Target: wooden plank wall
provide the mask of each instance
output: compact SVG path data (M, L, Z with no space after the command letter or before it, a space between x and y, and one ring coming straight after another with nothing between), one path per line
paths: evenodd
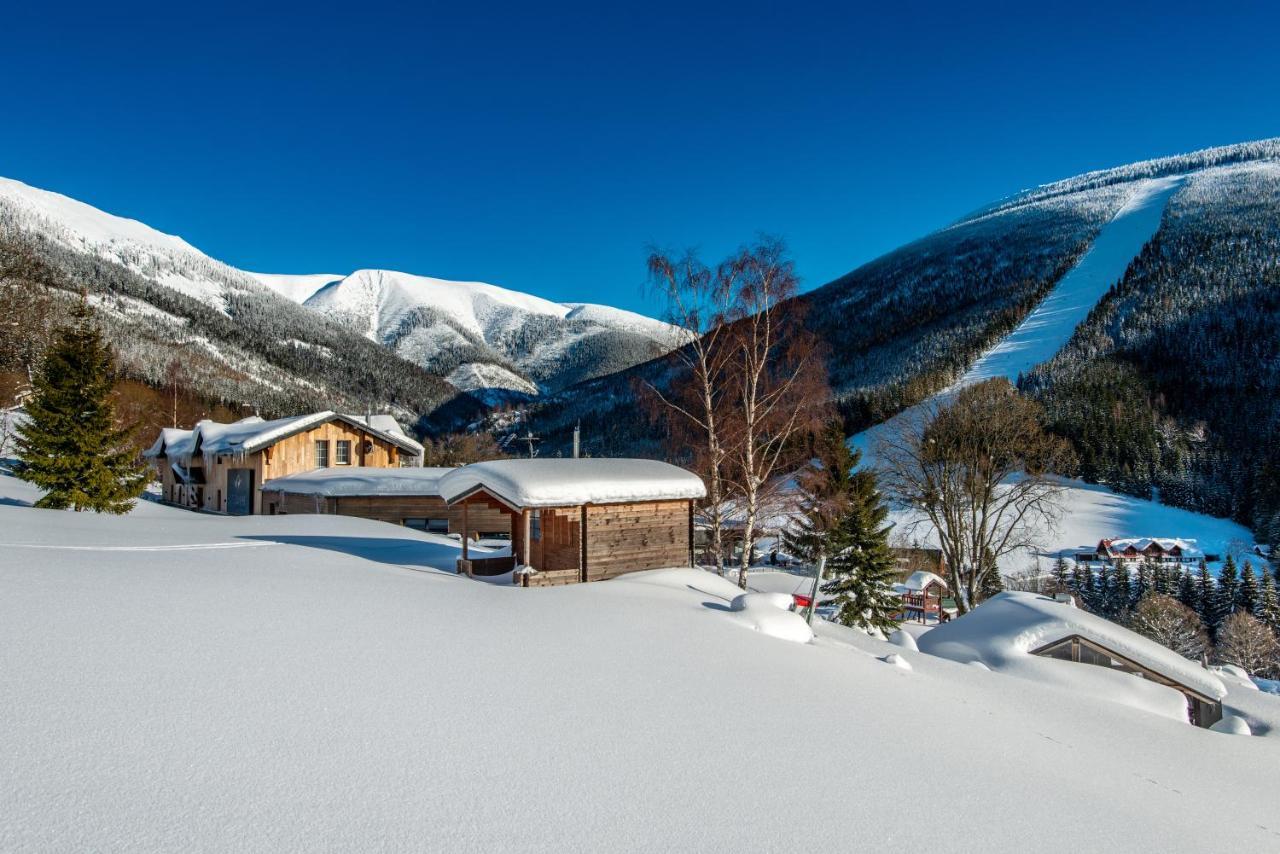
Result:
M531 558L530 565L542 572L577 570L580 565L580 507L564 507L560 508L542 508L538 511L540 515L540 538L531 540Z
M462 534L462 505L450 506L439 496L415 496L407 495L322 497L263 491L263 512L269 512L269 504L275 503L277 512L296 514L328 513L365 518L401 525L406 518L449 519L449 533ZM510 533L510 515L500 510L474 502L469 512L473 531L488 533Z
M688 501L680 500L637 503L587 506L587 581L599 580L632 571L689 565L689 528Z

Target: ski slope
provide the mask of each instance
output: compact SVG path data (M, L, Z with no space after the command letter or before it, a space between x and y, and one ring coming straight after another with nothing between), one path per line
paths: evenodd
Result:
M1007 336L978 358L958 381L929 400L851 438L850 445L862 452L865 461L874 461L878 441L907 424L926 417L933 407L944 403L961 388L1000 376L1013 382L1034 367L1052 358L1070 339L1074 331L1157 231L1169 199L1186 183L1187 174L1139 180L1126 202L1100 231L1090 249L1030 314ZM1101 538L1116 536L1177 536L1197 539L1207 552L1247 558L1254 544L1250 531L1235 522L1168 507L1157 502L1116 494L1104 487L1065 479L1064 512L1053 530L1044 533L1045 548L1036 553L1017 553L1001 560L1002 572L1013 573L1037 564L1042 568L1064 549L1096 545ZM910 513L901 510L893 514L898 530L926 545L937 542L931 527Z
M700 570L660 570L588 585L532 590L478 584L449 572L457 542L367 520L322 516L218 517L159 507L118 518L0 504L0 850L280 850L549 851L792 851L813 814L824 817L811 842L847 850L1131 851L1136 833L1152 851L1275 850L1280 842L1273 792L1280 738L1221 735L1131 707L938 659L826 624L807 645L764 634L730 606L738 588ZM1280 699L1253 692L1255 732L1265 732ZM925 805L928 821L906 820Z
M1090 248L1032 312L1007 336L981 355L957 381L925 403L909 408L893 418L852 437L850 443L869 459L881 437L914 419L919 419L933 406L947 401L958 389L1000 376L1014 382L1033 367L1049 360L1068 342L1077 327L1113 284L1119 281L1130 263L1157 231L1168 200L1184 182L1187 176L1179 175L1138 181L1127 201L1100 231Z

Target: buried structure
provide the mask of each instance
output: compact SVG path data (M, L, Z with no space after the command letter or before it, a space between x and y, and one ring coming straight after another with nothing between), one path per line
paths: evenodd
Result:
M920 651L966 663L980 663L991 669L1058 684L1074 693L1089 693L1104 699L1157 712L1208 728L1221 719L1226 688L1220 678L1208 669L1139 634L1074 606L1069 596L1064 601L1034 593L1009 591L996 594L966 615L924 633L917 640Z
M705 496L705 488L698 476L675 466L652 459L515 459L475 463L452 471L439 478L438 491L449 507L460 507L464 549L457 566L460 573L491 576L513 571L516 582L523 586L545 586L607 579L631 571L692 565L694 501ZM496 512L509 517L513 554L501 557L471 557L467 548L478 520Z

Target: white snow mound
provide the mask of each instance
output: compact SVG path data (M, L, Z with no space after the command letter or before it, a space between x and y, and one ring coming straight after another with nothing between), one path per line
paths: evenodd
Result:
M810 643L814 637L812 630L801 616L789 610L792 599L784 594L776 593L745 593L738 596L731 602L730 609L739 620L753 629L769 636L799 643Z

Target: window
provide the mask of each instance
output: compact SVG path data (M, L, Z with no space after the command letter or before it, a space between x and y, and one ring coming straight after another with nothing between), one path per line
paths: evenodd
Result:
M406 527L431 533L447 535L449 527L447 518L415 518L411 517L402 519L402 524Z
M337 440L336 443L335 465L351 465L351 442L348 440Z
M530 527L530 538L534 541L541 541L541 519L539 510L531 510Z
M315 467L320 468L324 468L329 466L329 440L317 440L315 443Z

